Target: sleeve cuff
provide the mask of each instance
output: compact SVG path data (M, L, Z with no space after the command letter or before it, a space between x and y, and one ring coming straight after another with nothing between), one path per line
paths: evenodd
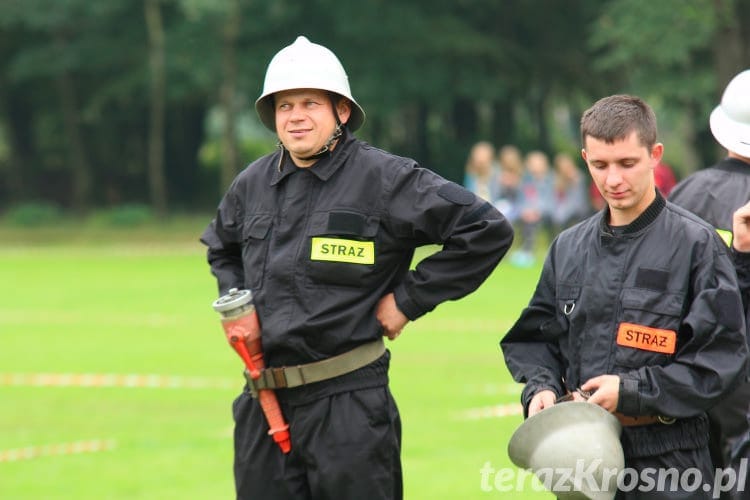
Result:
M617 411L625 415L632 416L638 416L640 413L640 401L638 389L639 383L638 379L627 378L620 376L619 396L618 398Z
M412 322L428 312L428 310L422 307L413 299L409 296L404 285L403 284L396 287L393 292L395 298L396 304L403 314Z

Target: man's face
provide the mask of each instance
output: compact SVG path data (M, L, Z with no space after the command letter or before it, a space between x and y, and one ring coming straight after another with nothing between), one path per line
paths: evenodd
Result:
M582 157L586 162L593 181L610 207L611 218L610 223L614 225L626 225L633 221L648 207L655 197L655 188L653 170L663 155L663 144L657 143L650 150L640 143L637 134L634 130L625 139L609 144L590 136L586 136Z
M284 146L289 152L295 164L301 167L308 167L314 164L316 160L307 160L303 159L319 152L329 139L336 127L336 122L331 101L327 92L315 89L295 89L276 93L274 97L276 130L279 138ZM339 117L342 123L346 123L349 117L351 109L349 103L343 98L338 105Z

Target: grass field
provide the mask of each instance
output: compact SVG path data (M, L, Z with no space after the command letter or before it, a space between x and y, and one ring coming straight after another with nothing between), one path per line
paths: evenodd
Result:
M199 218L155 228L121 230L70 226L50 229L26 230L0 228L0 468L0 499L233 499L231 402L242 386L240 361L225 342L218 317L211 307L216 288L197 237L207 221ZM498 341L530 299L540 268L516 269L503 262L478 292L460 301L443 304L432 313L407 326L402 337L388 345L392 352L391 386L402 414L405 491L406 499L552 498L536 490L522 473L509 482L490 470L511 467L506 451L508 439L521 420L519 415L483 417L478 409L515 407L521 387L513 383L502 361ZM524 491L499 491L523 479Z

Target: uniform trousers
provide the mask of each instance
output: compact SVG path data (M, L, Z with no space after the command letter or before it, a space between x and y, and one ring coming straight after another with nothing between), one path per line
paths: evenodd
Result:
M623 474L621 488L615 496L615 500L684 500L700 500L718 498L714 493L714 470L708 446L694 449L668 451L659 455L634 458L626 458L625 463L626 470L634 471L630 474Z
M286 455L267 433L268 427L258 401L245 391L233 403L233 414L235 422L234 445L235 450L234 467L235 486L238 500L311 500L344 499L401 500L403 496L402 476L400 456L401 438L400 415L387 385L336 393L302 403L286 401L279 397L283 414L289 426L292 451Z

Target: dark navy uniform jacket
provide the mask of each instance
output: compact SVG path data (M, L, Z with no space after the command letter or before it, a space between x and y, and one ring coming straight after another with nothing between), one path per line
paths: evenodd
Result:
M750 201L750 165L738 159L727 157L710 168L699 170L680 182L670 193L668 200L698 215L718 230L729 245L732 228L732 216L735 210ZM744 298L746 322L750 322L750 254L732 251Z
M512 243L513 229L500 212L474 194L405 158L395 156L364 143L346 132L333 152L309 168L298 168L279 150L252 163L235 179L219 206L216 216L200 238L208 247L208 259L222 294L232 287L251 289L263 330L263 346L268 366L294 365L324 359L381 337L382 330L374 315L378 299L393 291L399 308L410 320L416 319L446 300L458 299L473 291L488 277ZM442 246L410 270L415 247L434 244Z
M670 193L669 201L689 210L702 218L717 229L732 232L732 215L735 210L750 201L750 165L740 160L727 157L712 167L697 171L676 185Z
M517 381L526 383L522 398L525 409L536 392L549 388L559 396L575 389L592 377L604 374L619 374L621 381L617 411L629 416L658 415L678 418L678 423L659 433L662 442L654 443L655 437L641 439L630 452L646 455L687 446L707 430L704 412L742 380L748 355L742 307L735 271L726 246L710 226L687 211L664 200L658 193L655 202L634 221L616 233L608 226L606 209L560 234L552 244L531 302L501 342L508 369ZM680 419L691 422L687 429Z

